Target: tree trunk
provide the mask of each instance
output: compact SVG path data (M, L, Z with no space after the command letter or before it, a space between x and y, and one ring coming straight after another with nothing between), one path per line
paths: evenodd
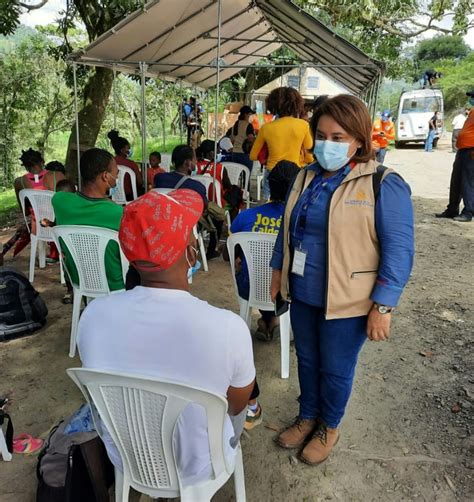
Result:
M91 148L95 145L102 124L104 119L107 104L112 87L113 79L113 72L109 69L97 67L84 88L83 108L79 111L79 121L80 149L81 153ZM77 156L76 133L76 123L74 123L70 134L66 159L66 171L68 178L77 181Z

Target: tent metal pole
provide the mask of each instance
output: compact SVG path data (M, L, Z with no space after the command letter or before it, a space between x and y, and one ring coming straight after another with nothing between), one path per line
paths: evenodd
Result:
M209 92L207 89L206 94L206 138L208 138L210 133L209 114L210 114L209 110L210 104L209 96Z
M116 69L114 64L113 74L114 78L113 79L113 111L114 115L113 120L114 126L114 130L117 130L117 83L116 85L117 74Z
M183 142L183 120L184 106L183 102L182 85L182 79L180 79L179 96L179 108L178 106L179 113L179 117L180 137L180 144L184 143Z
M146 144L146 115L145 92L145 74L147 69L147 65L143 62L140 63L141 83L141 109L142 131L142 170L143 184L146 192L147 190L147 173Z
M215 145L214 146L214 161L213 180L214 186L216 182L217 163L218 133L218 105L219 101L220 85L220 64L221 42L222 9L222 0L218 0L218 35L216 57L216 95L214 125L215 129L214 134ZM213 197L215 203L216 201L216 191L214 188L213 193Z
M76 63L73 63L73 74L74 96L75 119L76 131L76 144L77 160L77 164L78 182L79 192L81 189L81 185L80 158L81 157L80 150L80 140L79 123L78 108L77 85Z

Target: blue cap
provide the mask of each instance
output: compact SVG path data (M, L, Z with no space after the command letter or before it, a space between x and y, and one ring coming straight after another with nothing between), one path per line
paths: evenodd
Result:
M391 114L390 110L385 110L383 111L381 116L386 119L390 117L391 115Z

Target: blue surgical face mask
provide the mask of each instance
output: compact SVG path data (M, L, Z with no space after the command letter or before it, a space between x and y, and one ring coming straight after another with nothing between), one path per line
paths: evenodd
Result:
M348 155L349 149L352 143L347 143L335 142L328 140L316 140L314 149L313 151L319 164L327 171L334 172L347 165L351 159Z
M196 248L192 247L193 250L196 256L196 260L194 265L191 265L191 263L188 257L187 250L187 248L185 254L188 265L188 275L187 273L188 281L201 267L201 263L197 258L198 251Z
M112 186L109 184L109 190L108 192L109 196L113 198L116 194L117 195L119 189L118 186L119 181L118 177L116 178L110 173L109 172L106 174L110 174L110 176L115 180L115 184L116 185Z
M133 154L133 150L134 149L130 148L128 154L127 153L127 158L131 158Z

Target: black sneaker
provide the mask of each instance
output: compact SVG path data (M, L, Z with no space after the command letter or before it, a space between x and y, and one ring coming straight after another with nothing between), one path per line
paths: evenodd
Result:
M453 213L447 210L446 210L441 213L439 213L435 214L435 217L438 218L449 218L451 219L456 217L460 214L458 213Z
M213 259L218 258L220 255L218 251L214 250L211 250L207 252L206 255L207 260L209 261Z
M471 222L472 220L472 216L462 213L458 216L456 216L452 219L455 221L460 222Z

